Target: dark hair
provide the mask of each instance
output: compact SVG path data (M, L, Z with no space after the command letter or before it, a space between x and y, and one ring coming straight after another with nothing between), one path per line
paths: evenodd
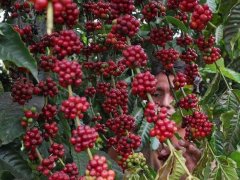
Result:
M162 63L155 59L151 61L151 73L154 75L158 75L160 73L166 73L172 74L172 72L170 71L166 72L164 68L163 67ZM177 74L179 72L184 72L185 67L186 65L184 61L179 60L174 63L174 68Z

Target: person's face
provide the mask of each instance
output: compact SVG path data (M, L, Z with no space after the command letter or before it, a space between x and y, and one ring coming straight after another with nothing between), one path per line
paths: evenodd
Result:
M172 95L171 88L170 88L167 76L163 73L158 73L160 74L156 75L157 83L157 89L155 93L153 95L153 99L155 103L159 105L159 107L166 107L168 110L168 114L171 115L175 112L175 111L171 103L172 103L173 99L174 99ZM174 77L173 75L169 75L169 78L172 85Z

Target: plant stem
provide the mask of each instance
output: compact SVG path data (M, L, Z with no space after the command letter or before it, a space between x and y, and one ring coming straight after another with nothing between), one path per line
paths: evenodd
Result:
M150 93L147 93L148 100L153 103L154 103L154 101Z
M215 65L217 69L221 75L229 91L231 91L232 90L227 81L220 68L216 62L215 61Z
M65 164L61 158L59 158L60 163L65 167Z
M91 161L93 158L93 156L91 152L90 148L87 148L87 152L90 159Z
M47 13L47 33L49 36L52 32L53 28L53 6L52 1L50 1L48 2Z
M116 88L116 85L114 77L111 75L111 82L114 89Z
M38 149L39 148L36 148L36 152L38 157L40 161L41 163L43 159Z
M81 123L79 117L78 116L73 120L75 121L75 125L76 127L81 126Z
M91 98L89 98L90 106L91 111L94 116L95 116L95 113L93 109L92 102Z
M69 96L73 96L73 93L71 85L68 85L68 88Z

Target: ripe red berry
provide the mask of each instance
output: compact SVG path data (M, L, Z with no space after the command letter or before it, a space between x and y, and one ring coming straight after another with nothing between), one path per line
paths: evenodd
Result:
M40 57L40 67L46 72L53 71L56 61L57 63L57 59L56 57L43 55L43 56Z
M48 122L52 121L54 118L54 117L57 113L57 106L55 105L48 104L46 105L42 108L42 115L41 113L43 120L44 120Z
M65 173L61 171L56 171L58 172L55 172L51 175L49 176L49 180L71 180L69 176Z
M180 47L185 47L190 45L194 42L193 41L192 37L187 34L183 35L177 38L177 45L182 46Z
M41 81L35 86L34 90L34 94L39 95L41 94L42 95L46 97L53 97L57 95L58 93L58 88L56 83L52 78L48 77L45 81Z
M165 26L160 28L155 28L151 29L150 34L150 42L153 44L158 45L163 47L165 46L167 42L173 40L173 32L169 27Z
M166 68L168 70L173 68L174 62L178 60L179 56L179 52L172 48L168 49L164 49L157 51L156 56L157 59L161 62L165 69Z
M200 78L201 78L201 77L200 73L198 69L198 65L196 64L188 64L185 68L184 74L186 75L187 84L192 85L194 84L195 79Z
M205 52L209 52L209 48L210 50L213 46L215 42L215 37L212 35L211 35L207 38L206 38L202 35L203 36L199 36L195 41L195 44L198 46L199 50Z
M27 130L27 131L23 138L24 144L24 146L27 148L25 149L31 150L35 150L37 146L41 145L41 144L43 140L42 135L38 128L35 127L29 130Z
M44 158L41 162L41 163L37 168L38 171L42 173L46 176L49 176L51 172L51 170L55 167L55 163L56 157L54 156L49 156L48 158Z
M98 133L96 132L95 128L92 128L86 125L80 125L82 126L78 126L77 129L72 131L72 136L70 140L71 144L73 144L74 148L76 152L80 152L86 150L88 148L92 148L98 137Z
M51 145L48 151L50 152L48 153L52 153L50 154L58 157L58 158L62 158L64 156L65 150L63 144L60 144L55 143L51 144Z
M63 61L58 61L55 63L54 72L56 72L58 75L59 80L59 84L64 87L68 87L69 85L78 86L81 84L82 80L82 73L81 66L78 62L74 61L62 60Z
M147 57L146 53L145 53L143 48L139 45L134 45L136 46L130 46L124 50L123 51L122 53L124 58L123 63L124 64L128 67L131 68L143 67L146 66L147 62Z
M187 76L183 73L179 72L179 74L178 72L174 78L173 82L174 86L174 89L178 90L179 88L184 87L187 83Z
M91 97L95 97L94 96L96 93L96 89L93 87L90 87L86 88L84 92L85 96Z
M34 6L37 11L43 11L45 8L46 10L46 8L48 4L48 0L35 0L34 2Z
M45 131L44 136L46 139L50 137L51 138L57 137L56 136L58 132L58 126L56 122L51 122L53 123L45 123L44 125L44 129Z
M134 1L135 0L110 0L111 15L113 19L116 18L117 18L122 14L132 14L132 11L135 10Z
M70 180L76 180L78 177L79 173L78 168L76 164L77 163L72 162L74 163L70 163L66 164L63 170L63 172L67 174L70 178Z
M219 48L213 47L210 52L211 53L204 53L203 55L203 59L206 64L212 64L221 58L221 50Z
M148 71L144 73L140 73L135 76L132 83L132 93L135 95L137 95L143 99L146 99L147 95L147 93L151 94L155 93L156 89L157 81L157 79Z
M180 59L184 61L186 62L184 63L190 63L194 61L196 61L196 60L198 56L195 50L190 48L188 48L185 52L184 50L180 56Z
M162 3L155 1L150 1L148 4L144 5L143 10L142 8L143 19L144 19L148 22L155 20L157 16L165 16L166 12L166 8L165 7Z
M198 99L196 95L194 94L190 94L185 97L181 99L180 99L178 103L181 108L186 109L192 109L197 107L198 103Z
M113 170L109 170L108 167L107 160L104 156L94 155L92 160L90 160L89 164L87 166L86 175L86 179L103 179L114 180L115 178L115 172Z
M86 98L85 97L81 97L77 96L76 97L72 96L70 96L67 100L63 101L61 107L61 111L63 112L66 119L70 119L74 120L77 116L80 119L84 118L83 117L83 113L86 112L89 107L89 103L88 103Z
M181 0L179 4L179 7L182 11L187 12L192 12L194 9L198 4L198 0Z

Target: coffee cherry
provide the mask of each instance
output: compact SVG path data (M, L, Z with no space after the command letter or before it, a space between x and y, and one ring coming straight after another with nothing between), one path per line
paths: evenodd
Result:
M198 5L198 0L181 0L179 4L179 8L184 12L192 12L197 5Z
M63 101L61 107L61 111L63 112L66 119L70 119L74 120L77 116L80 119L82 119L84 115L83 116L84 111L85 113L89 107L89 103L87 102L86 97L82 97L76 96L78 97L70 96L67 100Z
M31 161L33 161L39 158L38 157L38 156L36 152L36 149L32 149L28 151L28 156Z
M150 34L150 42L153 44L158 45L163 47L165 46L167 42L173 40L173 32L169 27L165 26L160 28L155 28L151 29Z
M70 139L71 145L72 143L76 152L80 152L86 150L88 148L92 148L98 137L98 133L96 132L95 128L92 128L86 125L80 125L82 126L78 126L77 129L72 131L72 137Z
M192 61L196 61L196 60L198 56L195 50L190 48L188 48L185 52L184 50L180 56L180 59L184 61L186 62L184 63L191 63Z
M53 71L56 61L57 63L57 59L56 57L43 55L43 56L40 57L40 67L46 72Z
M86 179L103 179L114 180L115 178L115 172L113 170L109 170L108 167L107 160L104 156L94 155L92 160L90 160L89 164L87 166L86 175Z
M190 140L198 139L202 139L210 135L211 134L213 125L212 122L209 122L207 115L206 115L203 113L198 111L194 111L192 115L185 116L183 119L183 123L182 126L185 127L186 130L185 139Z
M26 133L23 138L25 148L29 150L35 150L37 146L41 145L41 144L43 140L42 135L38 128L35 127L31 129L26 131Z
M98 83L97 86L96 90L97 88L97 93L104 94L104 95L108 92L111 85L109 84L111 83L107 83L103 82L104 83Z
M42 11L47 8L48 2L48 0L34 0L34 6L37 11Z
M87 88L86 88L84 92L85 96L92 97L90 98L94 97L95 93L96 95L96 89L93 87L89 87Z
M141 144L141 137L130 132L128 135L129 136L121 136L118 141L117 144L116 148L117 152L121 155L130 154L132 153L132 150L134 150L138 148Z
M147 56L143 49L140 45L136 45L134 46L130 46L124 50L123 51L122 53L124 58L123 63L124 64L128 67L131 68L143 67L146 66L147 62Z
M63 172L67 174L70 178L70 180L76 180L78 177L79 173L78 168L76 164L77 163L72 162L74 163L70 163L66 164L63 170Z
M111 13L111 9L110 4L111 3L99 1L97 2L88 2L83 4L83 6L85 9L87 13L92 13L95 17L96 19L100 18L98 19L108 19Z
M142 153L141 152L139 153L134 153L128 156L128 157L124 163L123 162L124 169L132 170L140 168L141 169L147 172L149 171L147 164L146 159Z
M201 31L206 28L207 23L211 20L212 16L212 13L207 4L203 5L197 5L194 9L194 11L191 18L190 24L190 28L197 31Z
M124 114L119 116L118 116L114 118L109 119L106 123L106 126L110 129L117 135L122 136L120 135L124 135L128 132L126 131L130 131L132 130L134 126L135 120L132 116Z
M156 17L162 15L160 16L165 16L166 12L166 8L165 7L162 3L155 1L150 1L148 4L144 5L143 10L142 8L143 20L144 18L147 22L154 21Z
M13 99L13 102L17 102L19 105L23 105L27 102L32 98L34 86L33 83L25 78L20 78L13 84L12 91L11 95Z
M163 142L168 139L172 138L174 134L177 130L177 127L175 122L168 119L163 119L165 120L158 120L155 124L154 128L150 130L150 135L151 137L155 137L155 136L160 140L158 141Z
M205 38L202 34L200 37L195 40L195 44L198 46L199 50L205 52L209 52L209 48L210 50L214 45L215 41L215 37L212 35L211 35L207 38Z
M42 108L42 114L41 114L43 119L46 121L50 122L51 121L52 121L57 113L57 106L55 105L48 104L46 105Z
M46 139L50 137L51 138L53 138L57 136L58 130L58 126L56 122L51 122L53 123L45 123L44 125L44 129L45 131L44 136Z
M179 74L178 72L174 78L173 82L174 86L175 91L176 90L180 89L180 88L185 86L187 83L187 76L183 73L179 72Z
M156 56L157 59L161 62L164 67L164 68L168 70L173 68L174 64L174 62L178 60L179 56L179 52L172 48L168 49L164 49L157 51Z
M179 6L180 1L178 0L167 0L167 8L169 9L173 9L173 10L178 8Z
M135 95L137 95L143 99L146 99L147 95L147 93L151 94L155 93L156 89L157 81L155 77L148 71L144 73L140 73L135 76L132 83L132 93Z
M73 61L63 60L61 61L57 61L55 65L54 72L58 74L59 82L59 83L61 86L66 88L67 87L70 85L76 86L76 87L80 85L82 82L82 74L81 65L77 63L79 62Z
M24 109L24 117L21 118L21 125L26 128L28 125L33 123L33 121L37 119L39 115L36 111L36 109L37 108L33 107L30 109Z
M98 133L106 133L107 131L106 125L104 124L96 123L94 127Z
M51 145L48 151L49 151L49 153L59 158L62 158L63 157L65 152L63 144L60 144L55 143L51 144Z
M218 48L214 47L212 48L210 53L204 53L203 58L204 62L207 64L212 64L221 58L221 50Z
M81 50L83 47L83 45L78 36L73 30L64 30L59 33L59 36L55 37L52 38L52 44L54 45L53 50L53 54L57 55L58 58L62 59L67 56L69 56L75 54L79 54Z
M186 35L182 35L182 36L177 38L177 45L182 46L180 47L185 47L190 45L194 42L193 41L192 37L187 34Z
M181 21L186 24L188 23L188 18L189 20L188 14L185 12L178 12L177 15L174 16L175 18L180 20Z
M132 37L136 35L139 29L140 24L138 20L133 16L129 15L123 15L125 16L121 16L116 20L116 24L113 24L111 31L114 34L120 34L124 36L127 36Z
M112 45L114 49L119 50L125 49L127 46L127 41L126 37L122 36L122 35L110 32L111 33L108 33L106 38L106 42L108 45Z
M134 1L135 0L110 0L111 15L113 19L116 18L117 18L122 14L132 14L132 11L135 10Z
M102 115L101 117L100 113L97 113L92 119L92 121L97 122L97 121L101 121L102 119Z
M61 171L58 171L49 176L49 180L71 180L69 176L65 173Z
M53 97L57 95L58 93L58 88L56 83L52 78L48 77L45 81L41 81L35 86L34 90L34 94L38 95L42 95L46 97Z
M158 119L156 113L157 115L157 108L156 104L152 102L148 102L144 110L144 115L147 121L147 122L152 123L152 122L156 122L157 120Z
M193 85L196 78L201 78L201 76L198 69L198 65L196 64L188 64L185 68L184 74L186 75L187 84L192 85Z
M54 22L57 24L65 24L69 27L71 28L75 25L77 24L80 12L76 3L75 3L71 0L66 1L58 0L53 0L54 16Z
M126 68L124 67L126 66L120 63L115 63L115 62L111 60L107 62L103 62L98 65L100 65L99 69L101 73L101 75L102 73L104 77L115 76L119 76L123 73Z
M94 22L96 21L87 21L85 24L86 31L91 32L102 29L102 23L98 21Z
M178 103L181 108L186 109L192 109L197 107L198 103L198 99L196 95L194 94L190 94L185 97L181 99L180 99Z
M50 175L51 171L55 166L55 162L56 158L55 156L51 156L47 158L44 158L41 162L41 163L37 168L37 170L42 173L44 174L42 175L48 176Z

